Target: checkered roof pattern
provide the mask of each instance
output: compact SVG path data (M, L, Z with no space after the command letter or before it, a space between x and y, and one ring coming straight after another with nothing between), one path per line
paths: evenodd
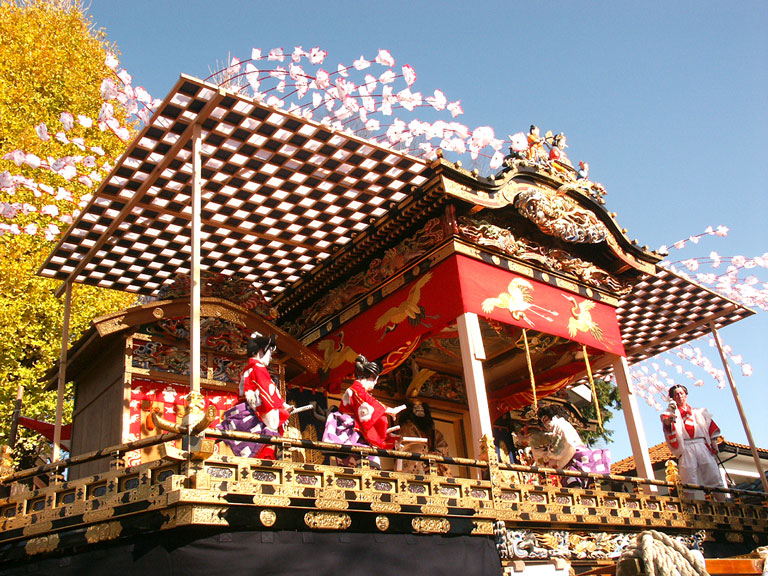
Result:
M273 108L184 75L99 188L90 203L41 268L40 275L149 295L178 273L190 273L190 239L193 123L202 122L202 201L201 268L227 275L237 273L260 286L269 299L329 258L332 248L344 245L408 194L411 187L425 183L424 161L330 129L318 123Z
M713 320L717 329L750 316L755 312L660 266L658 276L645 278L619 304L617 315L629 363L638 362L710 333L709 322Z

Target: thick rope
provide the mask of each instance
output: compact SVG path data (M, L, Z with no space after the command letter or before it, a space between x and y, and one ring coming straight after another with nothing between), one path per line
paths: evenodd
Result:
M634 545L628 547L622 554L619 560L616 576L629 576L627 567L622 570L621 560L631 558L638 558L642 563L645 576L709 576L703 561L700 556L694 554L679 542L662 533L652 530L640 533L637 537Z

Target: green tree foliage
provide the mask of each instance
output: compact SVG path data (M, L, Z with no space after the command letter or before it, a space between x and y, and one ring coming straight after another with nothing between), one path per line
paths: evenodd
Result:
M77 2L30 0L24 2L0 0L0 173L20 174L51 187L48 195L22 187L12 191L0 192L0 202L31 206L36 209L3 216L2 221L13 221L21 230L32 225L36 233L6 233L0 237L0 429L0 444L7 441L10 419L18 385L25 386L23 415L53 422L57 392L44 390L40 380L60 354L63 304L53 293L61 283L39 277L35 273L55 245L56 235L42 232L49 223L63 230L69 221L66 215L73 214L93 190L75 180L65 181L60 175L24 164L20 165L2 157L19 149L46 159L85 154L71 140L79 138L104 150L97 156L95 170L109 168L108 162L124 150L124 143L111 132L80 123L69 131L63 143L52 136L61 129L60 114L64 112L96 119L103 103L100 93L102 79L115 73L104 64L109 46L102 31L95 31L90 19ZM133 299L130 295L75 285L72 298L71 341L81 335L94 317L129 305ZM34 129L44 122L51 131L51 140L42 141ZM56 206L42 211L43 206Z
M621 410L621 402L619 393L616 384L601 378L595 378L595 385L603 423L603 430L594 431L586 430L580 431L582 438L588 446L593 446L601 439L607 442L611 442L613 431L604 426L612 419L614 411ZM594 403L591 402L587 405L580 407L580 411L583 416L590 420L597 420L597 412Z

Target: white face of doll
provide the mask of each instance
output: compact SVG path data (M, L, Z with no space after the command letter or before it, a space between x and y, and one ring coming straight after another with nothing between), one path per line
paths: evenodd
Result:
M262 364L266 366L271 362L272 354L272 350L273 349L269 348L267 350L259 354L259 359Z
M375 386L377 382L378 377L372 377L368 378L362 379L360 381L366 391L372 391Z

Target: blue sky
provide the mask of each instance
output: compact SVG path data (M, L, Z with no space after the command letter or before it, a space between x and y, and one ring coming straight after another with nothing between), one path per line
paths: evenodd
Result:
M570 160L590 162L590 178L607 188L606 207L639 243L656 248L704 231L707 226L725 225L731 230L726 238L709 237L671 256L674 260L710 254L756 256L768 253L768 192L765 182L768 150L768 3L763 1L723 2L624 2L451 2L281 2L92 0L89 11L95 22L120 49L122 65L156 98L163 98L182 72L204 79L231 56L248 59L252 48L320 47L328 51L327 64L350 63L362 54L373 60L379 48L389 49L399 65L411 64L419 76L413 89L429 94L440 88L450 100L461 99L465 114L458 119L471 127L491 125L500 138L527 129L530 124L567 135ZM736 380L757 445L768 448L768 422L766 411L768 312L721 331L722 339L754 367L754 375L746 379L735 369ZM729 441L747 442L729 388L719 390L710 378L699 388L691 389L691 405L709 407ZM632 453L621 416L611 422L616 441L610 445L615 461ZM650 446L663 440L657 412L643 405L642 414ZM765 268L757 272L762 282L768 281Z

